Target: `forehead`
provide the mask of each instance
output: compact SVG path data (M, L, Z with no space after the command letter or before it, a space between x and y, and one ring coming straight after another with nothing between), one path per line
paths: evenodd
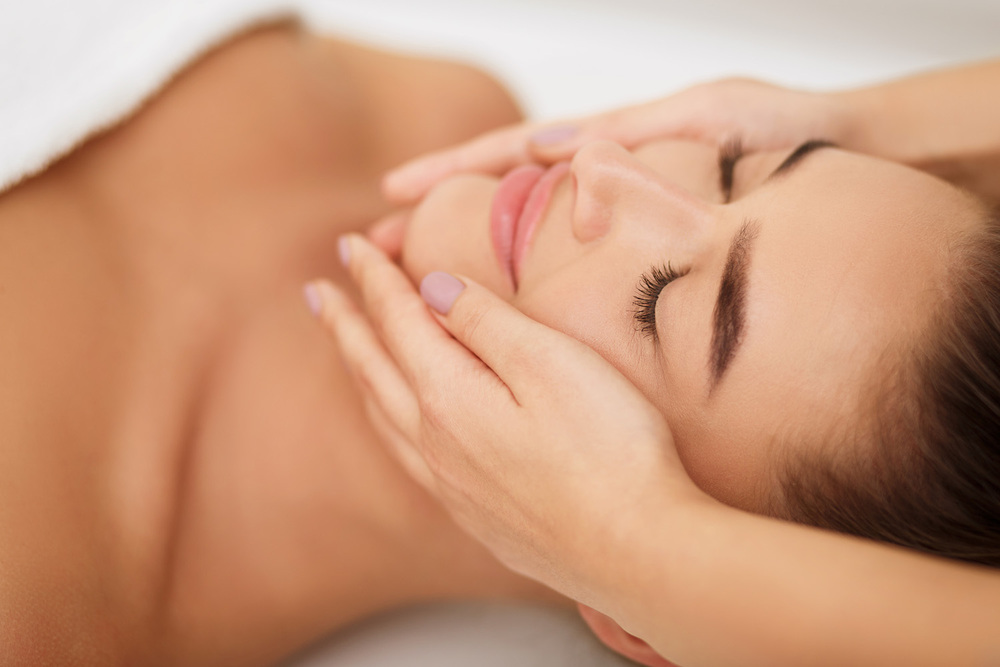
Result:
M745 341L727 377L707 402L700 422L717 442L758 442L760 447L740 463L766 471L768 461L775 460L776 433L826 433L839 423L856 423L863 393L877 377L879 363L887 353L919 337L942 296L955 242L978 220L977 209L960 191L925 174L893 164L836 151L823 150L793 173L749 194L728 213L757 220L760 225L750 271Z
M752 302L751 315L760 335L748 328L747 342L771 342L782 349L810 351L823 364L840 356L863 360L866 354L920 331L942 296L954 244L976 219L974 206L956 189L927 175L894 164L835 151L826 151L816 156L798 172L747 197L738 214L761 221L751 269Z

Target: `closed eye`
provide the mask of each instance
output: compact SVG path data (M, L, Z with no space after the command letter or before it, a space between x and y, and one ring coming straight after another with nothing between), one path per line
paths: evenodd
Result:
M654 266L641 276L633 300L633 313L639 331L655 340L658 336L656 321L656 305L660 294L666 286L686 273L675 271L668 262L666 265Z

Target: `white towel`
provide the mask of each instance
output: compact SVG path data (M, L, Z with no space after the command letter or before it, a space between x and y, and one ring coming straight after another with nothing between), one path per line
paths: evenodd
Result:
M112 125L129 115L188 63L229 36L251 25L297 13L295 0L6 0L0 10L0 192L40 171L97 132Z

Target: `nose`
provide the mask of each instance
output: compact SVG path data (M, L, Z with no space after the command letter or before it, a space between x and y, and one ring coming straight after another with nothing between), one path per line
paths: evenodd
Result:
M582 243L588 243L627 229L631 231L651 230L662 236L665 231L690 237L710 224L712 204L671 182L647 166L619 144L607 141L597 141L585 145L574 156L571 165L576 191L572 222L573 235Z

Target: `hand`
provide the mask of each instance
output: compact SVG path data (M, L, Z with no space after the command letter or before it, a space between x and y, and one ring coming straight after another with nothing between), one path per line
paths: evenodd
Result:
M659 138L683 138L719 144L738 136L747 151L789 147L813 138L830 140L846 148L866 152L869 140L867 97L852 93L829 94L801 92L747 79L730 79L695 86L662 99L557 125L521 124L494 131L455 147L418 158L387 174L383 182L383 193L389 201L400 204L416 201L442 180L456 173L472 171L501 173L526 162L550 163L570 158L583 144L599 139L612 140L628 147Z
M326 282L312 284L320 299L321 318L336 339L376 426L407 470L445 505L459 524L511 568L577 599L588 600L583 570L604 568L602 553L613 546L631 511L655 497L701 495L682 469L664 418L626 378L595 352L577 340L535 322L471 280L438 273L427 275L420 288L424 296L441 314L434 315L400 269L360 236L347 237L350 273L360 289L367 317L337 288Z

